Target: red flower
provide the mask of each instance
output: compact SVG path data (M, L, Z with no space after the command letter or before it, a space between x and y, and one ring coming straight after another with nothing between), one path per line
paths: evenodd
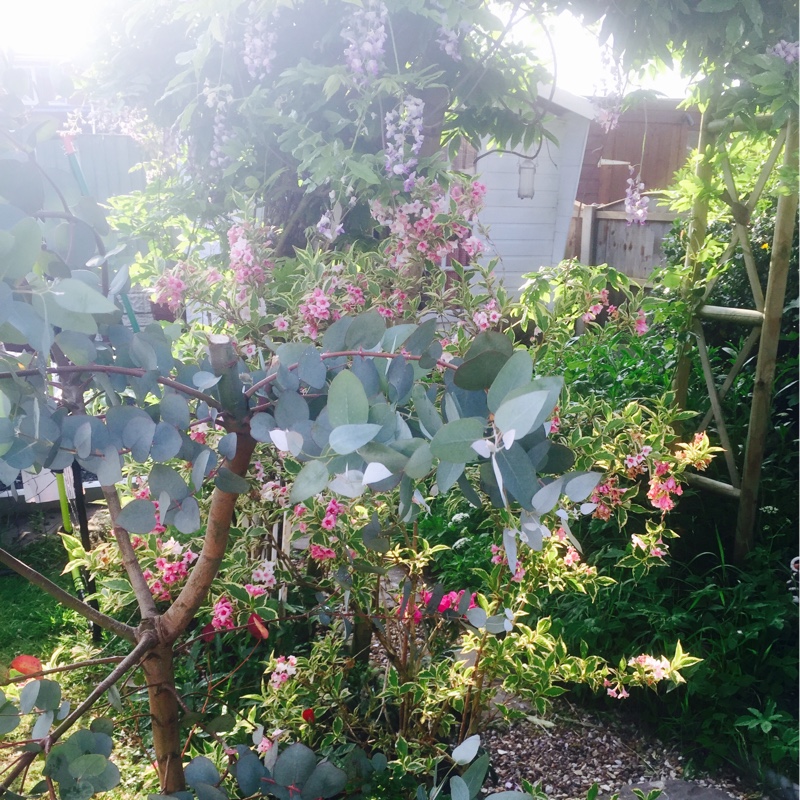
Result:
M311 708L303 710L302 715L303 720L309 724L313 724L315 721L315 711Z
M255 613L251 613L248 619L247 627L250 634L255 638L260 640L264 640L268 638L269 632L265 620Z
M215 629L210 622L201 629L200 637L204 643L210 643L214 638L216 632Z

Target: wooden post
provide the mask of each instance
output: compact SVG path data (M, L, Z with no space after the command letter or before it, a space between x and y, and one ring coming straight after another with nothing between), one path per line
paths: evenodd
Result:
M741 563L754 544L754 528L761 470L764 453L766 433L770 418L771 397L790 258L798 205L798 194L795 186L793 193L778 198L769 274L765 299L763 327L757 362L746 449L734 551L734 562ZM786 125L786 140L783 163L789 170L798 163L798 121L794 116Z
M595 264L596 224L597 206L593 205L589 205L584 207L581 212L581 231L580 254L580 263L587 265Z
M708 212L708 198L702 193L695 198L692 206L687 247L685 258L685 265L692 268L691 276L682 285L682 296L687 297L699 278L700 266L698 255L702 248L706 236ZM698 160L695 173L702 185L709 185L712 177L711 152L712 137L704 114L701 123L698 144ZM678 363L673 386L675 393L675 404L680 408L685 408L688 392L688 387L691 370L691 362L688 345L684 343Z

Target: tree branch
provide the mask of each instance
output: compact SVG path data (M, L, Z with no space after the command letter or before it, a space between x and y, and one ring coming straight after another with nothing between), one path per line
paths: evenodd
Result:
M41 670L7 679L4 683L0 683L0 685L22 682L32 679L36 679L47 675L107 664L113 664L118 663L123 660L124 656L109 656L106 657L76 662L57 667Z
M116 521L121 511L121 503L115 486L101 486L110 513L113 533L122 556L122 562L132 586L137 602L143 620L155 619L159 614L153 597L135 553L127 530L118 525Z
M48 374L92 373L119 374L128 375L134 377L143 377L148 371L142 368L123 367L112 365L89 364L81 366L74 365L60 366L43 370L29 369L10 372L0 372L0 380L18 377L32 377L39 376L43 372ZM214 398L196 389L169 378L158 376L155 381L184 394L195 398L220 411L224 410L219 402Z
M136 629L114 619L93 608L70 594L43 575L16 558L4 549L0 548L0 562L13 570L30 582L48 593L64 606L77 612L90 621L126 640L132 642L136 641Z
M160 622L160 633L163 643L174 642L193 618L205 598L225 554L234 510L238 495L214 487L202 551L177 598L162 616ZM247 432L237 432L237 449L233 459L223 461L224 465L237 475L244 476L248 469L256 442Z

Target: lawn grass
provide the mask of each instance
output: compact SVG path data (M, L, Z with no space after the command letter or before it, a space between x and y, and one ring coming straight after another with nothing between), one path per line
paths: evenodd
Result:
M74 612L63 607L54 599L19 576L3 572L0 576L0 664L7 666L14 657L21 654L33 655L45 660L66 637L81 638L86 635L88 625L84 619ZM40 538L14 555L71 593L75 592L71 575L60 575L67 558L62 543L58 538L51 535Z

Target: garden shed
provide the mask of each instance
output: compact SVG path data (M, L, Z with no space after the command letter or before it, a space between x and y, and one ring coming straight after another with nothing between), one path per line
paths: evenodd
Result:
M496 256L500 259L496 272L510 292L517 292L524 282L522 276L546 265L556 264L563 259L581 171L590 123L595 113L591 102L559 89L540 87L540 101L549 118L545 125L558 143L545 140L540 148L522 152L482 150L474 159L474 171L487 186L484 210L480 213L480 223L487 228L486 259Z

